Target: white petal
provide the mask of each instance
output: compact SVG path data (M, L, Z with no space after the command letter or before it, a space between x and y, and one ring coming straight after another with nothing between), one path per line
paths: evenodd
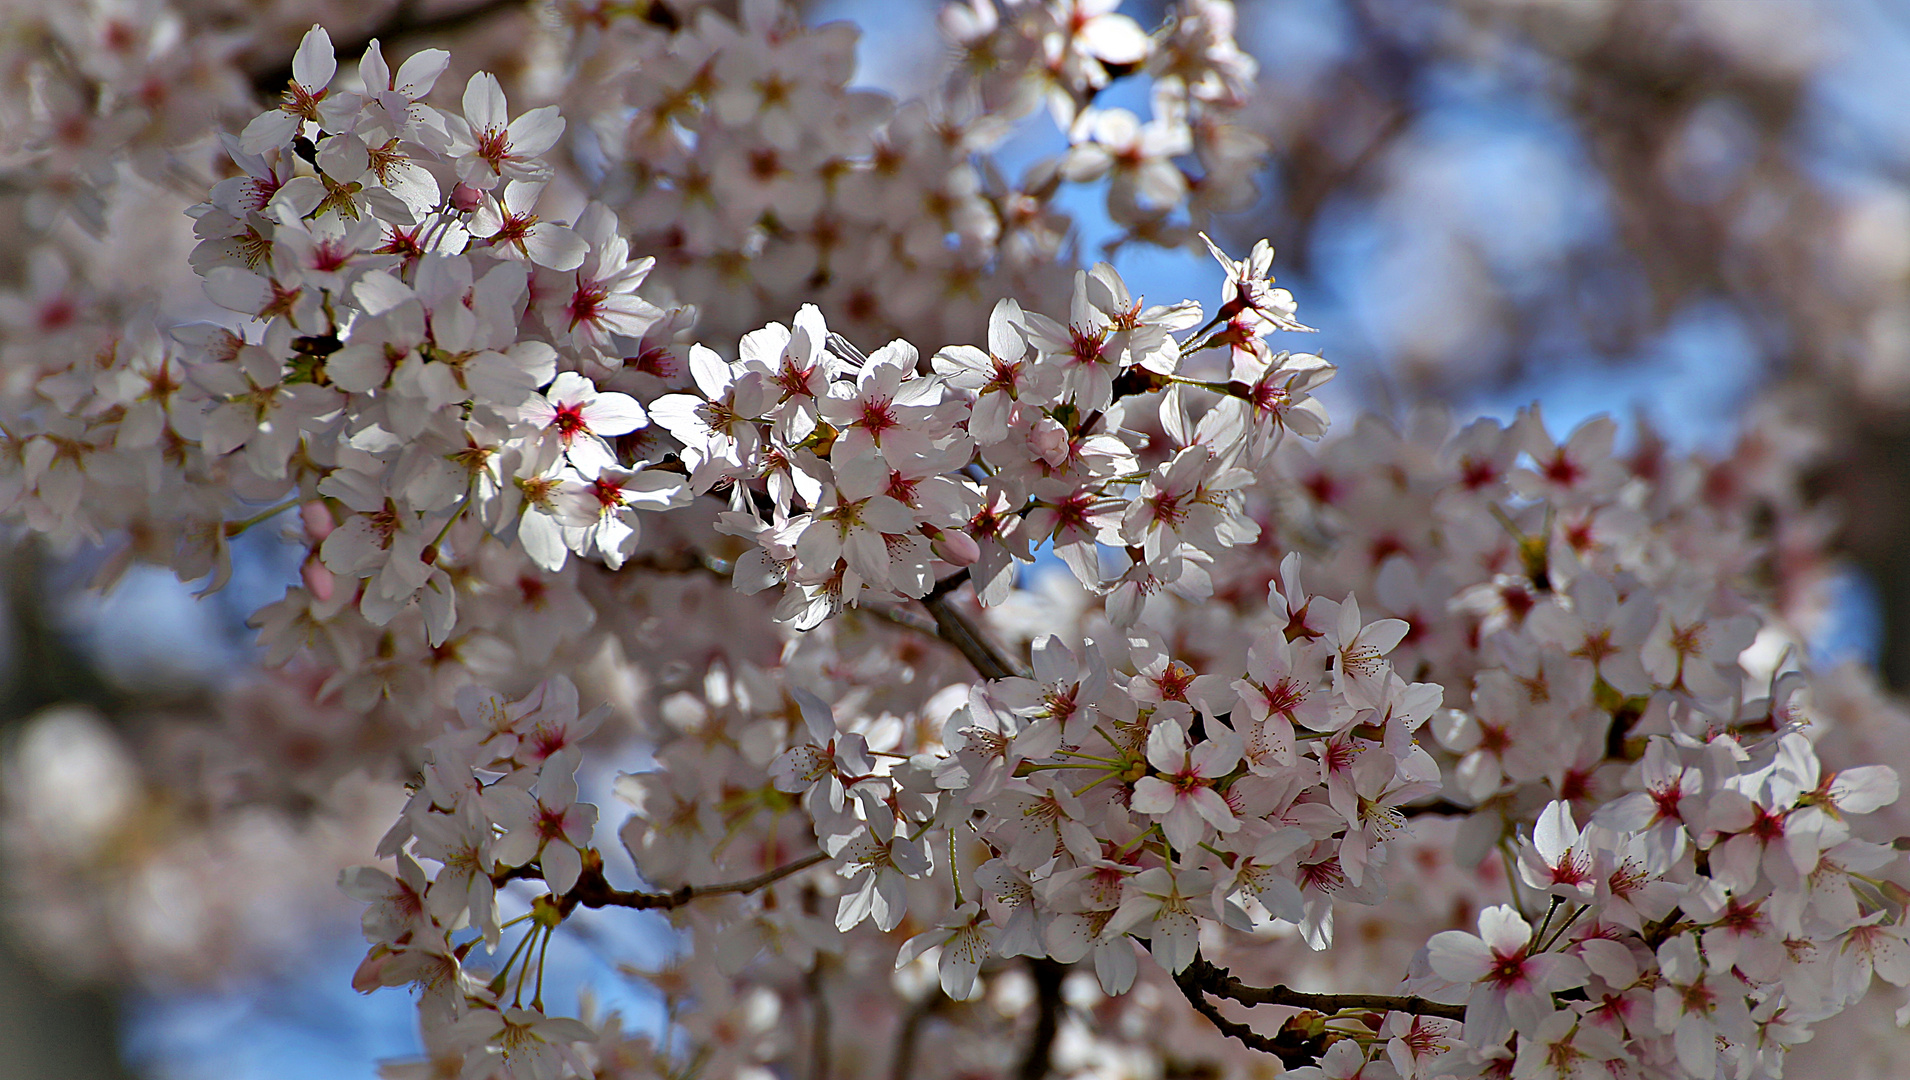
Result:
M322 26L315 24L304 36L294 58L293 69L295 81L308 90L315 91L322 89L328 85L336 71L336 63L333 46L328 33Z

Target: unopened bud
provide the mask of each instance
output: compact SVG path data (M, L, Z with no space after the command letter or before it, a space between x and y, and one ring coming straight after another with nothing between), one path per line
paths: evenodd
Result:
M1051 467L1058 467L1068 458L1069 436L1067 429L1053 418L1043 416L1032 425L1027 438L1030 449Z
M333 593L335 581L333 574L322 563L315 554L307 557L301 567L300 573L302 582L313 597L322 603L330 600Z
M931 542L931 547L937 557L955 566L969 566L976 562L980 555L979 545L969 534L959 530L945 530Z
M475 211L482 203L483 191L460 181L454 188L451 197L451 206L461 213L469 213Z
M323 542L336 527L336 523L329 509L322 500L313 500L300 505L299 512L300 520L308 540L311 544L316 545Z
M351 981L352 988L362 994L368 994L389 984L384 977L385 972L394 956L391 950L383 945L374 945L354 972Z

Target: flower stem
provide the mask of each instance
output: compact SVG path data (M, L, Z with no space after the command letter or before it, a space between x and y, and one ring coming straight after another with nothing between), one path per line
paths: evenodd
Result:
M295 495L285 501L267 508L252 516L236 522L227 522L223 527L225 537L229 539L240 535L252 527L270 519L287 510L297 506L303 501L303 496Z

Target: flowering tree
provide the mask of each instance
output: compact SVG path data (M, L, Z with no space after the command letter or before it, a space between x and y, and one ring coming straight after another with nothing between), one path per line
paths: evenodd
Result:
M236 95L230 66L157 7L49 18L15 170L46 213L101 229L194 179L189 266L217 314L90 286L57 244L40 248L28 286L10 296L0 495L12 523L59 545L115 538L124 556L224 584L235 538L296 509L301 581L252 617L270 666L228 691L253 722L235 750L249 770L340 802L344 777L407 780L339 887L365 905L357 988L411 987L430 1058L390 1076L1139 1074L1166 1062L1306 1076L1780 1076L1788 1048L1884 982L1910 983L1894 772L1864 745L1864 674L1815 679L1797 647L1806 601L1782 592L1780 527L1802 516L1796 467L1760 428L1724 460L1672 455L1646 433L1621 457L1610 419L1556 433L1534 405L1508 424L1425 411L1332 436L1317 390L1331 376L1262 242L1241 258L1206 241L1226 275L1221 295L1148 304L1106 263L1077 268L1063 196L1098 190L1123 244L1199 245L1211 215L1250 203L1262 146L1244 124L1254 72L1220 0L1184 0L1151 30L1099 0L949 4L940 22L959 59L932 99L904 104L849 87L854 34L764 0L727 15L707 6L555 2L552 77L517 91L487 71L450 79L444 50L339 55L323 25L303 33L275 105L198 144L183 97ZM667 912L684 952L652 977L668 1004L665 1034L632 1031L545 981L545 950L592 908ZM43 874L79 873L100 842L71 821L14 838ZM1002 147L1017 125L1054 123L1067 148L1010 178ZM618 768L616 812L581 801L580 774ZM1103 104L1120 81L1145 84L1150 116ZM69 938L109 924L65 913Z

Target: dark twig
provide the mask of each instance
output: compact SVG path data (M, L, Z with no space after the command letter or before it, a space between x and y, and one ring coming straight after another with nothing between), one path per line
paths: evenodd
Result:
M1255 1031L1248 1025L1227 1019L1207 997L1191 976L1192 966L1175 976L1175 981L1192 1007L1211 1022L1223 1035L1237 1040L1250 1049L1274 1055L1290 1068L1311 1064L1311 1059L1289 1060L1290 1054L1271 1039Z
M1321 1021L1345 1010L1368 1012L1400 1012L1463 1021L1465 1007L1445 1004L1414 996L1363 994L1318 994L1293 991L1284 986L1265 988L1247 986L1197 954L1187 968L1173 977L1192 1007L1216 1026L1221 1033L1252 1049L1277 1056L1288 1069L1315 1063L1337 1037ZM1249 1005L1274 1004L1306 1010L1288 1019L1274 1037L1262 1035L1247 1024L1227 1019L1207 996L1211 994Z
M966 567L949 576L937 582L930 592L923 598L923 603L928 604L939 600L970 579L970 572Z
M1398 807L1403 816L1410 818L1422 816L1467 816L1475 812L1478 808L1465 806L1444 798L1439 798L1423 802L1409 803Z
M1380 1012L1392 1011L1459 1021L1464 1020L1465 1006L1438 1002L1419 996L1346 993L1312 993L1293 990L1283 985L1256 987L1246 985L1223 969L1197 956L1181 976L1201 991L1249 1005L1268 1004L1289 1006L1332 1014L1347 1009Z
M566 914L578 906L593 908L621 907L639 910L673 909L708 896L751 893L824 861L828 855L819 851L812 854L750 878L732 882L701 886L686 885L672 892L647 892L613 889L603 876L601 865L587 865L582 876L571 890L558 900L559 909ZM500 877L506 880L515 877L533 877L520 868Z
M987 641L980 629L949 601L948 592L966 578L967 571L963 570L940 584L921 600L935 620L938 636L961 652L983 678L993 680L1025 675L1018 665L1013 664Z
M941 636L936 625L913 610L889 606L872 604L857 609L870 617L880 619L895 625L939 640Z

